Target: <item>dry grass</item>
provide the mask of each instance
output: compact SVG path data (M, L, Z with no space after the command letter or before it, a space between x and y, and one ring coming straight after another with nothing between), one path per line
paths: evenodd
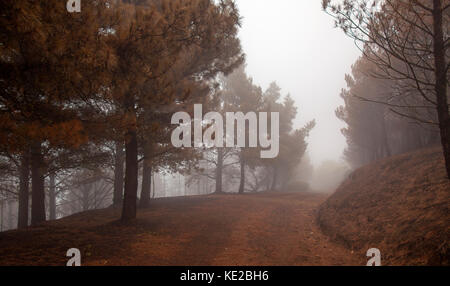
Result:
M368 248L375 247L380 249L382 256L382 264L389 265L449 265L450 253L449 247L450 231L450 182L446 176L441 148L431 148L415 152L400 155L383 160L356 170L320 208L318 219L321 228L335 240L354 250L362 256Z

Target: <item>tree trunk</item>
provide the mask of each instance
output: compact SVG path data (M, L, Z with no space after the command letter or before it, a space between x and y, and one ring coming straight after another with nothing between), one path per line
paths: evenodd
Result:
M277 179L278 171L276 167L274 167L273 170L273 176L271 188L272 191L275 191L277 186Z
M87 185L84 186L83 185L81 189L82 193L82 205L83 211L85 211L89 210L90 200L90 195L89 197L90 191L90 187Z
M45 205L44 175L45 173L44 169L45 169L41 147L41 142L34 142L31 147L31 161L32 183L32 200L31 221L31 225L35 225L40 223L46 220Z
M443 150L446 168L448 178L450 179L450 117L447 99L447 70L445 56L445 48L443 32L443 14L441 0L433 0L433 21L434 37L433 41L434 49L435 75L436 81L435 88L437 99L437 112L438 114L441 142Z
M223 149L221 148L217 148L218 155L217 156L216 178L216 188L215 192L218 193L222 193L222 181L223 163Z
M269 167L266 167L266 175L265 179L266 183L265 181L266 185L266 191L270 191L271 181L270 176L270 172L271 174Z
M239 190L239 194L243 194L245 190L245 161L243 156L241 153L240 164L240 181Z
M29 152L23 152L21 157L20 176L19 191L18 222L18 229L25 228L28 226L29 206L29 181L30 173L29 156Z
M8 209L8 229L12 229L14 228L13 217L13 207L14 203L13 201L9 201L8 203L7 201Z
M0 200L0 232L4 231L3 230L3 226L4 210L4 200Z
M384 151L383 153L383 157L390 157L391 155L391 151L389 145L387 133L386 126L386 124L384 116L383 116L381 121L382 129L383 135L382 133L383 139L383 147Z
M124 178L123 173L124 173L123 169L124 157L123 144L120 142L116 142L115 158L114 175L114 183L113 202L113 206L117 207L121 205L123 202L123 194Z
M139 202L139 207L142 208L148 208L150 204L151 194L151 184L152 180L151 179L152 173L151 158L149 152L144 151L143 171L141 188L141 194Z
M137 197L138 177L138 152L137 133L135 128L130 128L127 133L126 139L125 150L126 155L125 162L126 166L125 173L125 183L124 196L122 216L122 221L128 221L136 218Z
M151 172L152 174L151 179L152 183L152 187L153 191L152 194L152 198L155 198L156 194L155 180L155 176L153 172Z
M51 220L55 220L56 218L56 193L55 178L55 174L50 174L49 193L49 219Z

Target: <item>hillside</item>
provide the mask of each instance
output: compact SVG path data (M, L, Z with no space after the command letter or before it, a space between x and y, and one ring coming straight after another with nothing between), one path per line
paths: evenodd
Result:
M326 199L325 195L306 193L277 193L276 192L240 195L218 195L156 199L152 201L151 209L139 211L137 220L132 225L123 225L118 222L120 210L108 209L85 212L58 220L44 223L42 226L31 228L27 231L10 231L0 234L0 265L65 265L67 259L65 255L68 248L80 248L83 265L328 265L365 265L365 257L356 255L344 247L330 241L328 237L322 233L316 223L316 209Z
M388 158L356 170L349 177L326 202L321 205L318 217L318 222L322 229L336 241L361 254L371 247L380 248L383 265L449 265L450 255L449 243L450 235L450 181L446 178L441 148L432 148Z

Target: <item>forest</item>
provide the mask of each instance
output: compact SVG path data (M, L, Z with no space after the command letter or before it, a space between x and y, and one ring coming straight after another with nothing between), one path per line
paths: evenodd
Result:
M265 186L275 189L289 178L289 170L298 164L306 148L305 138L315 122L310 122L304 128L293 130L292 121L296 115L296 105L290 97L281 98L280 88L274 83L264 92L244 73L244 57L237 35L240 15L232 1L224 1L217 5L209 1L161 1L158 6L142 3L117 3L117 9L107 8L111 1L86 5L80 15L69 15L60 12L63 3L57 1L41 4L41 16L34 6L24 7L12 1L4 3L3 11L21 11L2 20L17 20L18 26L2 31L2 38L7 40L1 54L12 59L2 62L4 92L2 98L2 189L7 205L18 201L18 227L28 226L29 192L32 200L30 218L32 225L79 211L104 207L112 204L123 208L122 220L135 219L137 207L148 207L151 196L152 177L160 172L182 174L189 172L185 179L189 183L213 177L216 193L222 193L223 168L228 167L227 176L240 179L239 186L234 190L241 193L250 187L254 193ZM170 141L171 132L176 127L170 123L171 114L181 110L193 111L193 103L203 103L204 109L219 111L224 114L228 111L253 111L280 112L280 134L282 150L276 159L261 160L254 148L211 148L204 150L173 147ZM245 168L251 169L249 187L245 186ZM42 19L46 22L31 22L24 19Z
M357 57L350 62L348 73L337 75L346 84L329 96L336 99L337 105L312 94L292 94L283 83L283 75L272 71L269 81L262 82L250 72L254 63L240 32L245 27L246 15L239 11L244 0L147 0L47 1L2 0L0 4L0 229L6 235L0 247L1 266L15 260L12 250L20 246L7 246L16 233L30 233L42 226L48 227L48 238L42 234L43 243L52 236L53 221L63 223L73 217L82 228L85 222L75 216L98 210L98 218L113 216L119 227L132 227L141 220L158 221L160 214L183 219L182 210L193 220L204 219L219 210L226 215L216 223L236 222L238 213L256 228L267 229L262 235L270 235L270 217L279 219L273 225L284 239L277 247L292 248L295 240L308 240L306 231L301 238L283 232L307 225L300 211L304 209L313 216L320 205L319 224L311 226L317 243L330 243L324 235L344 237L332 219L346 215L341 197L355 188L356 206L376 197L367 195L372 188L390 188L402 179L401 189L435 193L423 207L423 211L432 209L426 231L444 234L444 242L436 246L414 246L431 255L421 259L406 255L403 260L387 259L394 264L448 264L448 209L450 185L449 40L450 1L446 0L373 0L317 1L313 7L330 22L329 28L354 45ZM200 264L282 265L289 264L365 264L366 256L335 261L311 258L303 261L290 250L284 256L233 261L232 254L200 260ZM331 146L335 140L320 137L325 124L319 112L311 115L308 99L334 109L333 117L345 147L328 160L316 160L315 137ZM366 181L375 175L377 179L370 184L363 180L357 185L347 185L362 172ZM396 159L399 155L422 159L404 166ZM256 230L238 229L236 239L249 236ZM217 231L215 222L204 222L207 233ZM197 132L210 137L214 144L198 141ZM173 259L166 264L195 264L199 262ZM347 249L336 241L336 252L347 256ZM243 127L239 127L238 115L228 121L230 113L242 115ZM423 201L420 193L411 193L408 198ZM385 164L390 171L379 171L376 164ZM417 172L416 181L409 183L416 175L406 176L415 167ZM434 163L424 174L421 164ZM261 219L269 214L267 225L256 219L257 214ZM320 85L327 86L327 79L319 74ZM407 238L413 240L424 230L420 229ZM396 194L390 193L383 197L383 203ZM120 265L126 262L111 258L113 264ZM259 3L253 3L252 9L257 15ZM275 70L267 59L267 71ZM263 251L265 242L253 252ZM334 216L326 212L333 205ZM387 179L394 171L397 179ZM259 199L266 209L258 209ZM183 122L173 119L179 113ZM185 134L180 142L179 129ZM360 249L368 250L364 241ZM324 70L329 63L321 61ZM373 166L373 172L362 171ZM245 250L228 246L237 252ZM420 211L415 218L425 217ZM408 216L409 208L401 215Z

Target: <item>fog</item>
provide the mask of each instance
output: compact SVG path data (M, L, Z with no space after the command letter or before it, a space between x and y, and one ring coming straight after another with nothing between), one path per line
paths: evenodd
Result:
M449 40L450 0L422 1L396 0L117 0L7 0L0 3L0 269L4 266L170 266L163 274L159 268L145 268L146 277L170 282L191 281L214 285L226 281L274 281L282 277L287 281L298 280L298 273L254 266L346 266L449 265L450 180ZM202 269L194 266L248 265L252 269ZM35 279L39 271L23 276Z
M317 124L308 138L308 152L315 167L327 160L341 160L342 152L346 145L345 139L339 131L345 125L336 118L334 111L343 102L339 96L340 90L345 87L344 75L350 72L351 66L361 54L351 39L347 37L340 29L334 28L333 18L322 11L320 0L311 1L285 0L236 0L242 17L242 27L239 35L243 49L246 54L247 72L253 79L255 84L259 85L265 90L273 80L281 87L284 95L289 93L296 102L298 109L296 124L298 128L311 119L315 119Z

